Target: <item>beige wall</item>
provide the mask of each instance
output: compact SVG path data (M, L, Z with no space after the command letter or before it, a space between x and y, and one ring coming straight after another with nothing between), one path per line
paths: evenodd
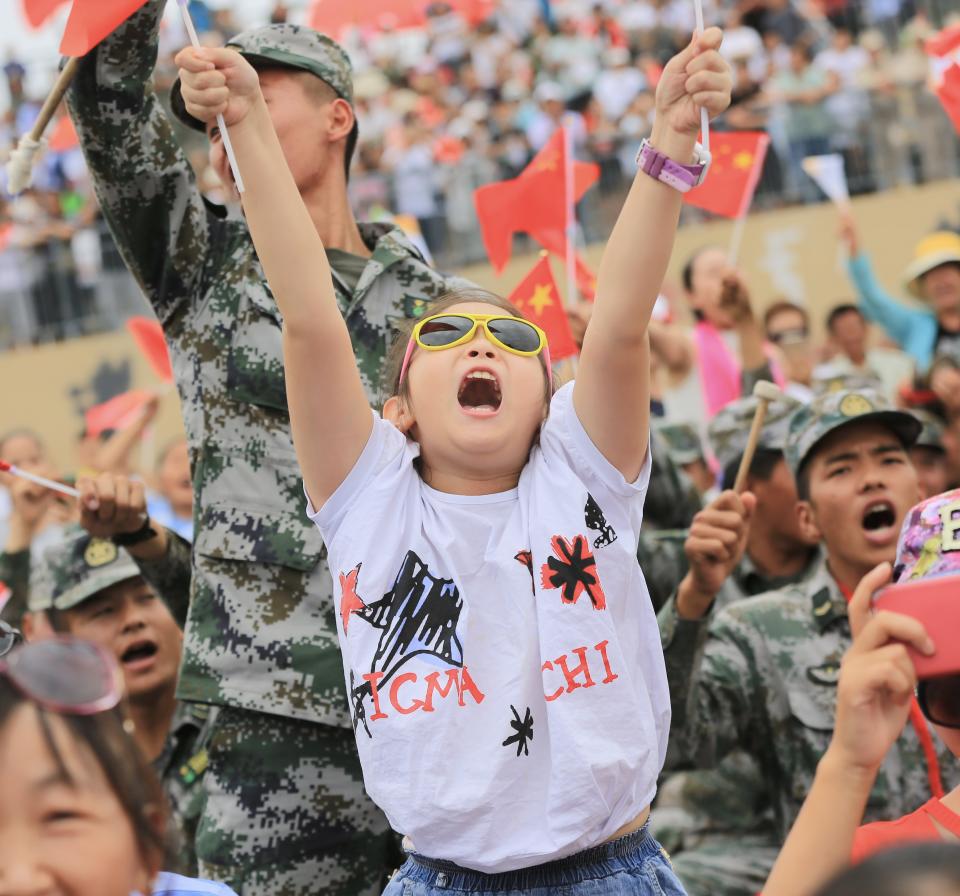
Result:
M79 389L83 400L98 367L130 364L132 388L158 386L125 330L111 334L74 340L62 344L6 352L0 355L0 380L5 387L0 405L0 431L24 424L38 430L48 443L55 461L66 469L73 467L72 445L83 423L70 392ZM740 259L761 308L780 294L807 304L818 326L827 308L853 295L843 272L836 236L836 213L826 204L757 214L747 220ZM915 242L944 219L951 221L960 209L960 191L953 181L885 193L856 200L854 206L864 245L872 255L880 281L899 294L900 274L910 258ZM687 226L680 231L670 272L677 279L684 259L695 249L706 244L727 245L733 223L721 221ZM500 277L487 266L470 267L462 273L486 287L506 294L519 282L536 257L516 257ZM181 430L175 392L166 395L156 426L156 445L162 444ZM589 263L596 269L603 246L594 246L584 252ZM562 279L563 271L556 264L555 275Z

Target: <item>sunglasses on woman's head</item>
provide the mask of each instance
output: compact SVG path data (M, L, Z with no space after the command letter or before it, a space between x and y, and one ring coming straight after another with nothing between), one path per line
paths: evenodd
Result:
M6 656L12 649L23 642L23 637L20 631L0 620L0 657Z
M929 721L942 727L960 729L960 673L936 678L926 679L919 682L917 690L918 703L924 715Z
M487 339L493 344L510 353L522 356L535 356L543 351L549 384L552 389L552 370L547 339L543 330L524 319L506 315L485 315L460 312L430 316L419 321L414 328L406 350L399 378L398 385L403 383L415 345L427 351L437 351L457 347L473 339L479 327L483 327Z
M16 646L0 659L0 672L28 699L54 712L73 715L91 715L114 708L119 704L123 693L123 680L122 673L114 658L102 648L89 642L69 637L57 637Z

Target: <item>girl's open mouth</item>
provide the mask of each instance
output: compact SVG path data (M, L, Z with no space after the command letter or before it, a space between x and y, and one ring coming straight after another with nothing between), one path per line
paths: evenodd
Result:
M494 374L486 370L473 370L468 372L462 381L458 393L458 400L461 407L466 413L476 416L487 416L495 414L499 411L502 401L502 396L499 382Z

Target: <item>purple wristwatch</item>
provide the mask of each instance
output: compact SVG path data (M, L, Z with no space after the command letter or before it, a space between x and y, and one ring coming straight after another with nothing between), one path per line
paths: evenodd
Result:
M704 181L711 159L711 154L698 143L694 147L695 160L693 164L681 164L655 149L648 140L643 139L636 160L639 169L648 175L683 193L699 185Z

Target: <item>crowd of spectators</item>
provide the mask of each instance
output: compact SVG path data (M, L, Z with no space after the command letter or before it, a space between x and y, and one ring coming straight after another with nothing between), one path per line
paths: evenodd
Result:
M575 156L600 164L600 181L579 206L581 238L590 243L606 236L633 172L637 144L650 130L654 88L661 64L687 39L694 25L691 0L658 0L654 2L515 0L491 3L489 18L472 24L445 2L429 3L424 28L394 31L352 29L340 35L353 60L360 135L349 188L359 219L380 219L394 214L417 222L434 257L445 266L459 266L485 259L472 197L477 186L517 175L562 122L572 131ZM951 177L958 172L952 125L928 85L930 67L922 43L954 13L954 0L740 0L707 4L706 18L725 27L724 50L736 73L733 105L717 125L720 130L768 130L772 142L754 206L816 201L820 193L799 167L804 155L842 152L853 193ZM43 341L106 328L142 307L99 219L78 148L46 153L31 191L16 201L0 199L0 344ZM41 98L26 93L24 66L10 56L4 68L10 102L0 125L0 159L34 120ZM227 6L215 10L196 0L189 5L206 43L219 43L249 24ZM175 75L172 58L187 39L178 18L166 17L156 84L164 96ZM183 134L206 194L215 201L229 200L206 161L205 146L197 134ZM305 21L309 13L276 2L272 21Z

